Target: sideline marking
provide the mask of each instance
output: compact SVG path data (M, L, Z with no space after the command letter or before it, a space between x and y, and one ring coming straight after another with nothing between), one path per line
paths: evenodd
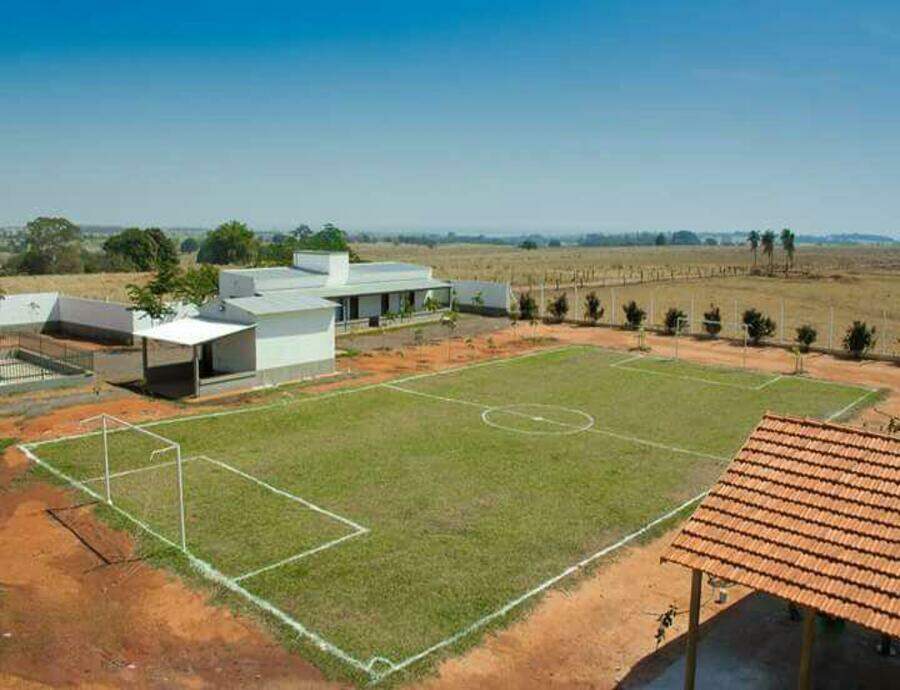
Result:
M575 430L602 434L623 440L652 447L719 461L728 461L730 457L719 456L665 444L621 433L595 426L582 429L581 427L554 420L544 419L547 423L570 428ZM495 409L502 409L507 413L531 419L534 418L530 415L503 408L495 408L491 406L462 399L451 398L413 390L390 384L383 384L384 387L400 392L416 395L445 402L472 406L481 408L485 412Z
M877 389L872 389L863 394L849 404L839 410L828 417L825 421L832 421L840 417L855 407L868 397L878 392Z

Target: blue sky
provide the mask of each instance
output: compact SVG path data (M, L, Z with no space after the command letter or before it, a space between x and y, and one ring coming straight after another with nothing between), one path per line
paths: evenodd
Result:
M690 228L705 231L789 225L802 233L854 231L900 235L900 12L897 3L775 2L343 2L34 2L5 3L0 30L0 224L16 224L39 214L63 214L81 223L212 225L234 216L260 229L330 221L349 228L601 231Z

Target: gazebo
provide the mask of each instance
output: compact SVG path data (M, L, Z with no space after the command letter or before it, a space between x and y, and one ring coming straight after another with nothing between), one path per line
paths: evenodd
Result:
M684 685L686 690L695 688L701 592L703 573L774 595L803 609L802 642L797 687L810 689L816 612L851 621L880 633L886 650L892 637L900 636L900 439L833 423L774 415L768 412L668 549L662 559L692 569L692 581Z

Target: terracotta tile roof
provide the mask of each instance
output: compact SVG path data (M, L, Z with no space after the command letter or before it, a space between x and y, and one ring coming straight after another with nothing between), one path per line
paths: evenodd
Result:
M663 559L734 581L895 636L900 636L900 439L835 424L766 414L720 479L673 542Z

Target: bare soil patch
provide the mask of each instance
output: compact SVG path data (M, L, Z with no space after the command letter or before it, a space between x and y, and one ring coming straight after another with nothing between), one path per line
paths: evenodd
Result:
M135 550L129 538L106 527L87 512L68 517L117 565L106 565L67 528L46 514L48 508L70 506L82 499L71 492L33 480L20 481L28 462L16 449L7 449L0 465L0 687L205 687L334 688L313 666L281 647L261 625L211 601L208 591L195 591L169 574L131 559ZM428 688L610 688L655 647L656 616L671 604L683 611L689 598L689 576L681 567L659 565L659 557L675 532L630 549L569 590L550 592L526 618L487 638L479 647L442 665L437 676L419 684ZM530 325L397 350L377 350L338 360L340 368L351 374L304 388L319 391L451 367L571 343L587 343L626 350L635 345L635 334L614 329L540 325L533 334ZM184 406L130 395L81 403L35 416L9 416L0 421L0 437L34 440L82 431L78 421L102 411L134 422L184 413ZM900 414L900 367L890 364L848 362L824 356L810 356L806 363L810 375L893 390L878 409ZM741 366L742 349L723 342L681 339L679 356L693 361ZM751 350L747 366L789 375L795 365L791 353L771 347ZM656 354L671 354L672 339L649 334L648 342ZM870 410L858 422L879 429L887 420ZM248 397L245 403L285 394L277 390ZM685 628L684 616L678 616L670 640ZM714 615L722 607L706 602L703 617ZM732 602L743 594L732 589Z

